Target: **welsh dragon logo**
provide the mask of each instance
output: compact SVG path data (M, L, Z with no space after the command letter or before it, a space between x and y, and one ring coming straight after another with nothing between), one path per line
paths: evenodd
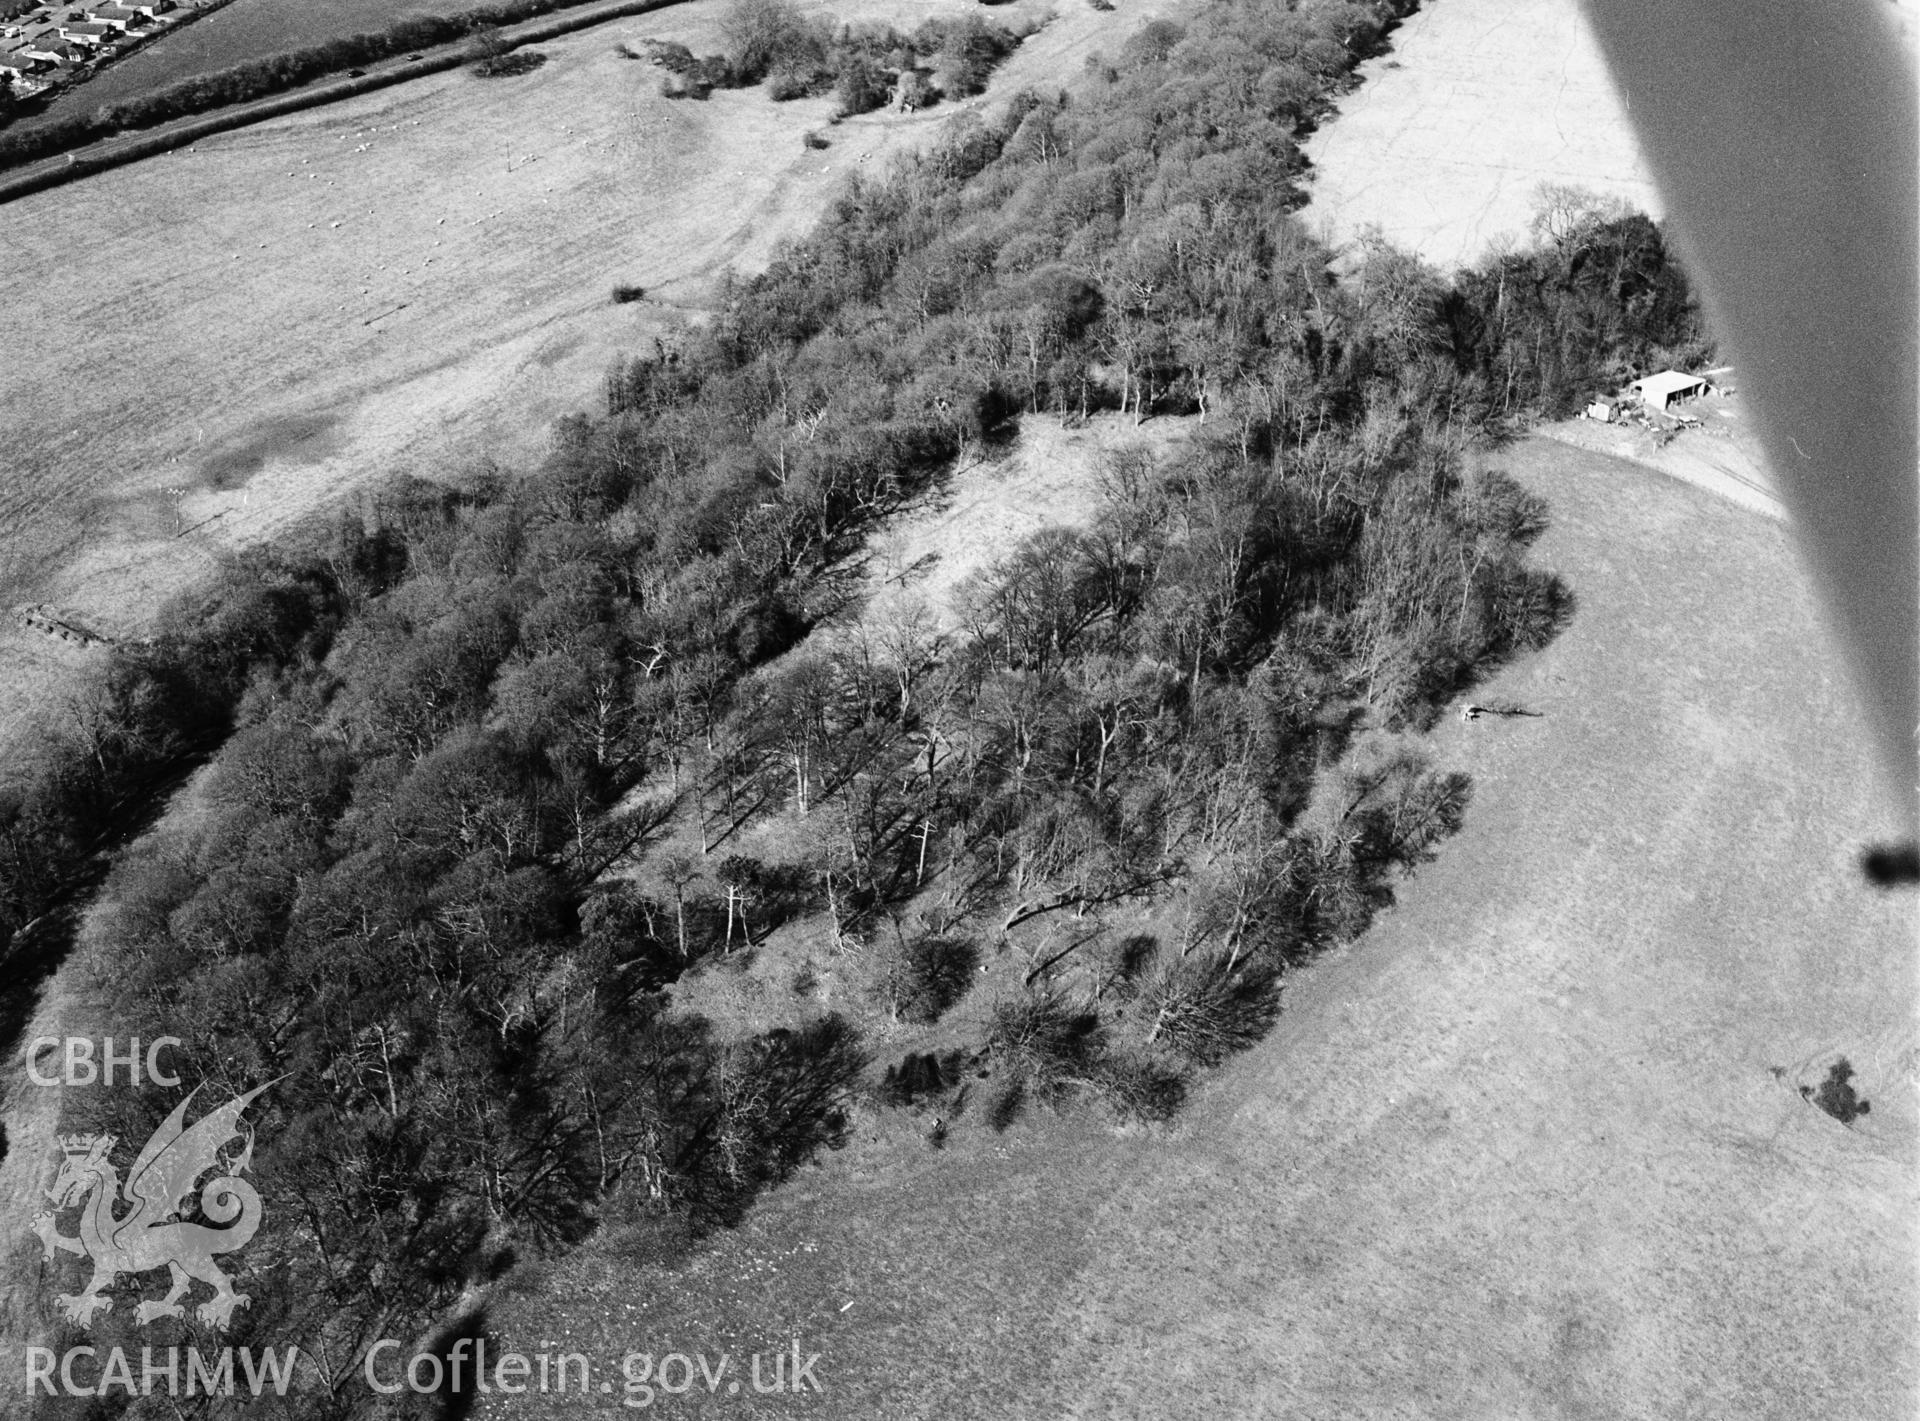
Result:
M171 1288L163 1299L141 1301L136 1312L141 1326L158 1318L183 1316L182 1298L196 1279L212 1286L215 1294L196 1308L196 1317L217 1329L225 1329L235 1308L249 1303L214 1262L214 1255L240 1250L256 1233L263 1213L259 1194L240 1174L251 1165L252 1131L238 1122L244 1109L274 1082L268 1082L185 1126L186 1111L198 1089L184 1098L141 1149L125 1186L110 1158L116 1136L81 1134L60 1137L64 1160L52 1187L45 1191L55 1208L38 1212L31 1227L43 1242L45 1259L54 1261L56 1250L91 1258L94 1271L84 1292L57 1296L65 1317L84 1326L113 1305L105 1293L121 1273L142 1273L166 1266L171 1272ZM204 1173L222 1170L199 1190L199 1209L220 1228L178 1220L178 1211ZM77 1235L59 1233L54 1212L77 1205L82 1208ZM244 1133L247 1142L239 1155L222 1156L221 1149ZM133 1206L124 1214L115 1213L122 1201Z

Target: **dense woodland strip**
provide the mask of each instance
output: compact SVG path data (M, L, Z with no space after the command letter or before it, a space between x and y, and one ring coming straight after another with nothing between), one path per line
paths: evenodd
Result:
M252 1162L273 1214L245 1258L252 1301L228 1341L301 1342L332 1390L293 1408L302 1417L351 1413L363 1347L421 1326L515 1254L567 1248L608 1220L627 1230L724 1225L878 1099L957 1098L958 1076L996 1128L1036 1102L1076 1099L1146 1120L1175 1109L1188 1078L1269 1029L1285 972L1357 933L1465 814L1471 786L1428 767L1407 736L1501 659L1545 643L1571 612L1570 591L1526 558L1547 511L1506 477L1465 468L1465 449L1626 375L1701 352L1699 318L1652 222L1562 202L1534 246L1448 280L1374 241L1342 281L1298 223L1301 137L1394 22L1394 4L1221 0L1187 26L1151 23L1071 94L1027 95L839 199L816 233L724 289L712 321L608 373L605 416L564 421L542 466L449 489L397 480L372 511L236 565L213 592L170 613L150 646L118 650L104 688L0 813L0 927L43 914L146 776L226 736L189 808L119 857L103 896L89 969L116 1035L184 1037L186 1076L235 1093L272 1077ZM1101 507L1085 526L1044 532L967 583L956 629L903 601L861 614L857 568L869 532L961 459L991 455L1033 417L1193 418L1200 437L1178 456L1121 448L1104 463ZM799 953L785 1026L731 1034L674 1003L684 986L777 950ZM906 1059L874 1059L874 1025L934 1021L947 1045ZM136 1140L173 1104L121 1099L106 1123ZM990 1001L975 1000L978 964L1014 952L1021 966ZM89 1340L132 1328L120 1307Z

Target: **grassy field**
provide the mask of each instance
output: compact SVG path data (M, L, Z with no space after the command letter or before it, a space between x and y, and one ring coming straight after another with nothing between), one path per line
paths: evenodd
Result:
M944 631L958 626L954 595L968 576L1013 553L1023 540L1048 527L1089 525L1100 504L1099 465L1108 450L1141 448L1159 458L1190 440L1195 428L1191 419L1158 419L1136 427L1131 417L1105 412L1071 428L1055 415L1024 416L1016 445L959 468L931 496L896 519L878 545L870 565L869 596L884 600L897 588L922 601Z
M584 1352L612 1379L625 1352L749 1355L800 1340L825 1391L818 1396L675 1398L690 1414L977 1418L1135 1416L1890 1418L1912 1415L1920 1380L1912 1331L1916 1134L1910 903L1866 891L1851 866L1859 844L1882 830L1855 705L1823 645L1809 591L1779 524L1632 464L1532 439L1498 459L1555 508L1542 559L1568 575L1582 603L1571 631L1476 695L1513 700L1540 718L1448 723L1436 749L1478 784L1466 830L1362 942L1297 978L1276 1036L1222 1072L1171 1131L1116 1136L1085 1120L1041 1119L996 1136L963 1116L939 1153L921 1138L931 1121L875 1116L857 1139L681 1270L645 1265L646 1241L621 1234L519 1284L490 1314L502 1348ZM1858 1069L1873 1112L1846 1128L1799 1097L1842 1055ZM569 1415L578 1398L483 1399L482 1416Z
M393 473L455 474L478 460L535 458L555 417L598 404L601 376L616 353L638 351L665 325L699 316L722 267L755 268L783 236L805 230L846 177L923 142L959 115L1026 84L1063 82L1096 46L1112 47L1149 12L1070 9L1016 52L984 99L909 115L877 113L831 128L828 150L805 149L801 134L828 125L830 98L774 105L760 90L718 92L705 104L662 99L657 68L622 57L617 46L658 35L717 50L717 0L702 1L543 44L553 61L529 77L497 82L453 72L242 131L9 205L0 243L0 398L14 418L0 500L0 606L49 599L116 634L137 633L160 600L231 547L259 540L319 506ZM40 635L0 626L0 744L20 745L22 715L57 704L73 656ZM864 0L820 12L914 23L935 11ZM609 293L618 281L645 285L648 301L615 307ZM111 233L111 256L83 261ZM943 12L969 13L965 0L943 0Z
M323 5L295 0L237 0L211 15L198 19L109 67L53 107L54 117L140 96L176 83L241 63L264 58L358 32L383 30L404 15L453 13L472 7L461 0L425 0L399 7L385 0L328 0Z

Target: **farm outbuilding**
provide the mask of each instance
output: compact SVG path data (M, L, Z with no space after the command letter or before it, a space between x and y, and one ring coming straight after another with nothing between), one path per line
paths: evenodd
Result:
M1697 397L1706 393L1709 387L1706 379L1671 370L1630 382L1628 389L1648 408L1665 413L1674 402Z

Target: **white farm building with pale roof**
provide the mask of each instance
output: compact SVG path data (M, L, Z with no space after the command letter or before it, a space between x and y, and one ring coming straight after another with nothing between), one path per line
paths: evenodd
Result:
M1647 407L1665 413L1676 400L1690 399L1706 393L1709 387L1706 379L1672 370L1667 371L1632 381L1627 388Z

